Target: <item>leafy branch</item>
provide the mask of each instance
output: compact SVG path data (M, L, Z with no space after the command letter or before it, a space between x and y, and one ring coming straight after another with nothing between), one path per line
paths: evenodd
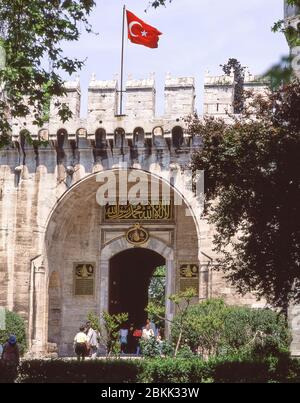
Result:
M196 296L196 291L192 288L173 295L169 296L169 300L174 304L177 314L177 319L176 323L179 330L179 333L176 345L175 352L175 356L176 356L180 347L182 339L182 335L184 331L185 327L185 321L188 310L193 300ZM168 322L172 324L174 323L174 320L170 319L165 316L165 307L163 307L159 304L152 302L147 305L146 311L152 316Z
M51 98L59 98L67 94L60 74L64 72L70 75L81 69L85 62L74 58L65 57L61 45L63 41L77 41L83 29L91 34L92 28L87 19L96 4L93 0L12 0L1 2L0 9L0 46L5 56L5 65L0 71L0 88L2 88L2 95L0 99L0 146L9 143L9 138L12 118L23 118L29 115L33 116L34 124L41 127L49 116L48 112ZM72 117L72 113L65 104L59 103L58 107L60 120L65 121Z

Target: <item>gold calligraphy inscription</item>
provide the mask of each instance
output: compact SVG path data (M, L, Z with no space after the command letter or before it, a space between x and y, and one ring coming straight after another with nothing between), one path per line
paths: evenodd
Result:
M74 268L75 274L75 281L74 294L77 296L92 296L94 293L94 265L89 263L84 263L86 264L76 264L74 265L75 269Z
M171 220L173 217L173 210L171 202L169 204L162 202L158 202L160 203L154 204L149 203L145 205L140 204L134 205L130 204L126 205L122 205L118 204L114 205L107 205L105 208L105 220L134 220L139 221L146 220Z
M189 289L194 289L197 296L199 295L199 266L196 264L181 264L179 268L180 280L180 291L185 291Z
M180 267L180 277L183 278L198 278L199 276L199 266L196 264L181 264Z

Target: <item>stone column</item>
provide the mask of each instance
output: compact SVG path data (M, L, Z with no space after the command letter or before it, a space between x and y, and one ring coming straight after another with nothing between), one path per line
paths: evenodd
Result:
M209 297L209 265L205 264L200 266L199 279L199 301L207 300Z
M46 353L46 287L46 271L44 265L40 266L34 266L33 269L33 318L32 323L33 327L32 338L31 352L35 355L41 355Z
M109 307L109 260L101 260L100 265L100 305L99 303L100 313L104 311L108 311Z
M109 308L109 268L110 264L109 260L104 259L104 260L100 259L100 272L99 281L100 297L99 303L100 321L102 325L103 323L102 314L104 311L108 312ZM100 354L104 355L107 353L106 346L101 343L100 342L99 350Z
M291 352L292 356L298 357L299 359L300 355L300 305L294 305L289 308L289 310L288 314L290 327L292 335Z
M168 259L167 261L166 259L167 274L166 278L167 282L166 287L166 318L168 319L165 324L165 336L167 337L170 335L171 325L169 321L173 319L174 318L175 310L174 304L168 299L168 297L176 292L176 276L174 264L174 260L172 259Z

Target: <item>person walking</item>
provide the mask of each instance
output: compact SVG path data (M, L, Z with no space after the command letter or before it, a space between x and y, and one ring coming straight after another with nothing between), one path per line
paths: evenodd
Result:
M96 330L92 328L91 322L87 322L86 325L86 333L87 337L88 353L89 355L93 360L96 359L98 351L99 346L98 341L98 334Z
M74 339L74 349L77 356L78 361L80 361L80 360L84 361L86 356L87 356L88 350L88 338L86 334L85 333L85 328L86 327L82 326L79 328L79 332L76 335Z
M7 372L8 376L9 382L14 382L15 379L17 375L17 369L19 364L20 358L19 348L17 343L17 339L15 335L11 335L6 343L4 344L1 358L3 363L6 367Z

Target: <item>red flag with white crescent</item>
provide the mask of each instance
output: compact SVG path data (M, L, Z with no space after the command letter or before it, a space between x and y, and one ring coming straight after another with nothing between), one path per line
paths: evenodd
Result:
M127 15L128 31L128 37L131 42L136 44L143 45L150 48L157 48L158 46L159 36L163 34L155 28L147 24L136 16L130 11L126 10Z

